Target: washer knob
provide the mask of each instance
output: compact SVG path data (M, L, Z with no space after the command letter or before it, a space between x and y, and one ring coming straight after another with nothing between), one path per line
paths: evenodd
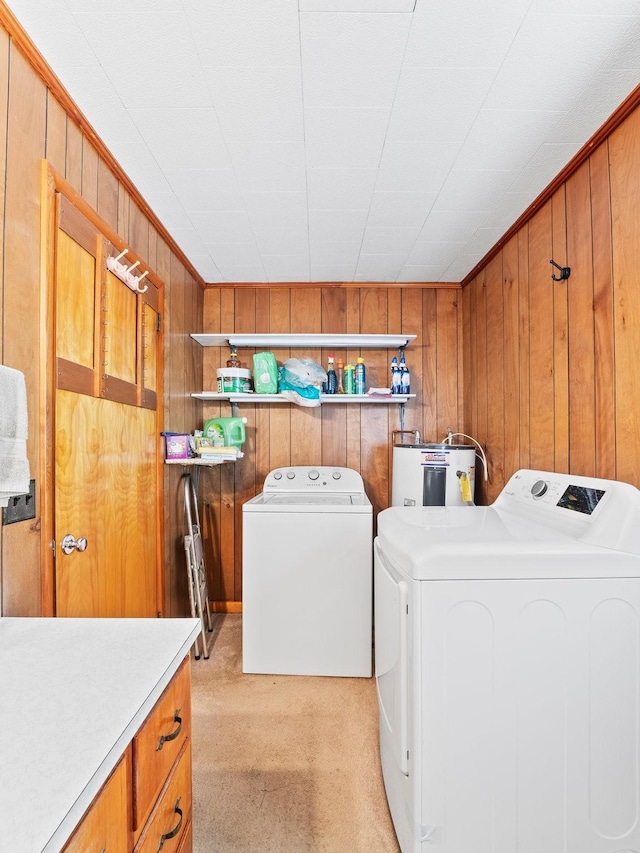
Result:
M286 477L287 475L287 479L291 480L295 478L295 473L292 471L288 471Z
M543 480L537 480L531 488L531 493L534 498L540 498L547 492L548 488L548 483Z
M309 479L314 481L318 479L319 477L319 472L315 469L313 469L308 472L308 475Z
M274 471L273 478L276 480L281 480L282 478L282 472L280 471L276 471L275 473Z
M341 479L341 475L342 476L340 471L333 471L332 476L334 480L338 480Z

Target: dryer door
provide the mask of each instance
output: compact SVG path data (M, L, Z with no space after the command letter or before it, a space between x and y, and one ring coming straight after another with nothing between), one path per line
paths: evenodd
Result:
M376 539L375 546L374 579L375 623L375 671L380 714L381 740L385 741L402 773L408 776L408 632L409 628L408 605L408 585L389 564Z

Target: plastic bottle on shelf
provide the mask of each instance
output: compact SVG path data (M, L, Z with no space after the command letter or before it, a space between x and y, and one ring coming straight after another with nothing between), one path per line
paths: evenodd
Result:
M366 370L363 357L358 357L354 371L354 393L358 395L362 395L366 394Z
M337 394L345 394L344 383L344 368L342 359L338 359L337 366Z
M334 356L329 354L328 360L326 391L327 394L337 394L337 378L334 366Z
M355 393L354 378L354 373L355 369L352 364L346 364L344 367L344 390L345 394L352 395Z
M400 394L406 395L410 394L410 372L406 364L404 354L402 354L400 362Z
M241 366L240 359L239 359L235 345L230 345L230 352L226 364L227 367L236 368L240 368Z
M397 360L396 356L393 356L391 364L391 393L396 394L400 393L401 377L400 371Z

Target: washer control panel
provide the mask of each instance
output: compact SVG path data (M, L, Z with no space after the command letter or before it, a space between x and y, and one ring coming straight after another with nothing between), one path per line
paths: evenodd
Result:
M353 469L341 467L315 466L292 466L275 469L269 473L264 483L263 492L291 491L300 492L307 491L353 493L364 492L364 485L361 475Z

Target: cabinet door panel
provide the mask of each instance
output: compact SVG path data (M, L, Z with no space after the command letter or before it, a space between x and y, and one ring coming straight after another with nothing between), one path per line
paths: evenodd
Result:
M128 808L126 758L123 758L101 791L64 849L62 853L115 853L128 853Z

